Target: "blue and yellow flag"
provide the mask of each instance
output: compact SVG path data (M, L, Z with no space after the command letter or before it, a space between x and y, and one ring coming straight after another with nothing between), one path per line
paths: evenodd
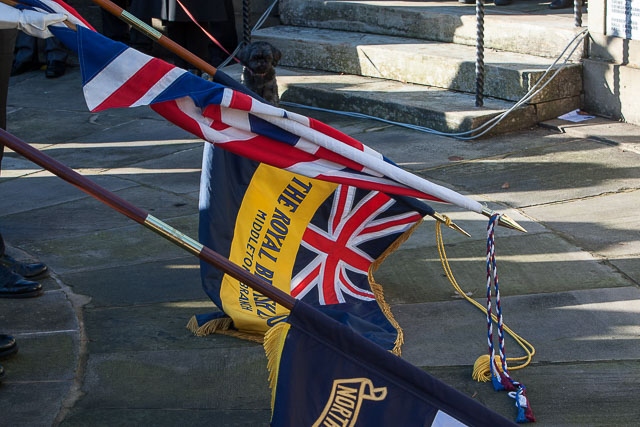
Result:
M296 298L315 306L387 349L398 351L402 341L399 330L382 298L381 289L373 281L371 275L372 266L409 230L422 220L429 207L414 200L395 199L381 192L365 190L302 176L261 163L256 163L210 145L205 145L200 200L200 242L248 271ZM255 338L260 341L265 332L288 315L288 310L263 295L206 263L201 263L203 289L223 313L195 316L189 327L199 335L215 331Z
M268 357L272 392L272 426L407 426L460 427L464 426L487 427L516 426L512 422L400 358L374 344L310 306L298 301L292 310L290 317L267 332L264 346Z

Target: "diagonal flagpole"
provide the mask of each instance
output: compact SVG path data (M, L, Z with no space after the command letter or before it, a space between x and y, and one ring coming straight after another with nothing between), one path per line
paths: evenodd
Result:
M14 151L105 204L113 209L155 232L171 242L266 296L290 311L296 302L294 298L260 278L250 273L221 255L139 208L133 205L68 167L38 150L4 130L0 129L0 142Z
M114 3L109 0L92 0L102 8L108 12L134 27L138 30L152 39L162 46L194 66L201 71L213 76L217 73L217 68L205 61L201 58L184 48L157 30Z

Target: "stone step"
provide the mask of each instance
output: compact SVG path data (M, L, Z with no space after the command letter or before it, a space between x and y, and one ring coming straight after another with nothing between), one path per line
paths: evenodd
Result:
M254 40L267 40L283 52L280 66L329 71L392 80L471 93L476 92L475 48L471 46L381 35L293 26L274 26L257 31L254 35ZM513 101L520 100L543 75L546 69L553 63L552 59L517 53L485 49L484 56L485 69L484 96ZM579 96L582 90L581 64L572 63L561 69L557 75L540 93L529 101L534 104Z
M467 132L477 128L512 107L515 103L493 98L484 98L484 107L475 107L475 95L432 87L353 75L283 67L277 67L277 78L280 96L285 108L290 108L287 102L336 111L360 113L392 121L425 127L448 134ZM579 96L533 105L524 105L514 110L494 128L485 135L491 135L513 131L529 127L579 107ZM241 66L225 67L224 72L237 79L241 78ZM312 112L302 110L303 114L313 116Z
M335 1L313 0L281 0L279 4L280 18L283 25L330 29L447 42L475 46L477 35L476 5L463 4L457 1ZM507 7L497 7L492 3L485 4L484 29L484 47L511 52L529 54L546 57L557 57L581 29L575 27L571 14L549 11L546 4L541 6L538 2L515 2ZM583 55L583 45L576 52L576 58ZM583 21L587 22L588 16L584 12Z

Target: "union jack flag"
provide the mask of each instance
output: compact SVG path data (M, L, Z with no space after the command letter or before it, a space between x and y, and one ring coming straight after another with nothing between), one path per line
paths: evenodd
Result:
M317 302L322 305L348 302L346 296L362 300L374 300L375 296L369 287L368 280L369 267L380 254L380 247L386 248L390 242L386 241L389 236L394 240L422 218L416 211L402 211L395 213L391 208L397 202L381 192L367 192L361 199L356 198L357 188L340 185L334 194L330 212L327 216L320 211L315 223L311 222L304 233L301 244L306 251L300 250L299 257L303 267L294 277L291 284L291 295L299 299L303 298L317 287Z
M69 29L56 27L51 31L70 48L77 51L80 59L85 98L91 111L98 111L109 108L124 108L148 105L168 120L197 136L233 153L298 174L327 181L399 195L450 203L477 212L483 211L480 203L447 188L430 182L400 168L380 154L351 137L317 120L263 103L252 97L232 88L203 79L156 58L151 57L84 28L78 28L77 35Z

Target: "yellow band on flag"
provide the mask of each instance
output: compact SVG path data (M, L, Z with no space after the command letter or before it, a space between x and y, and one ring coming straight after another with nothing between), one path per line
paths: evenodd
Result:
M321 181L295 174L260 163L244 196L236 221L229 259L233 262L289 294L295 259L304 233L313 216L321 204L335 191L337 184ZM240 331L264 332L275 323L288 314L288 310L276 305L273 301L226 274L222 281L220 295L224 305L223 311L234 319L234 326ZM261 319L258 324L256 318Z

